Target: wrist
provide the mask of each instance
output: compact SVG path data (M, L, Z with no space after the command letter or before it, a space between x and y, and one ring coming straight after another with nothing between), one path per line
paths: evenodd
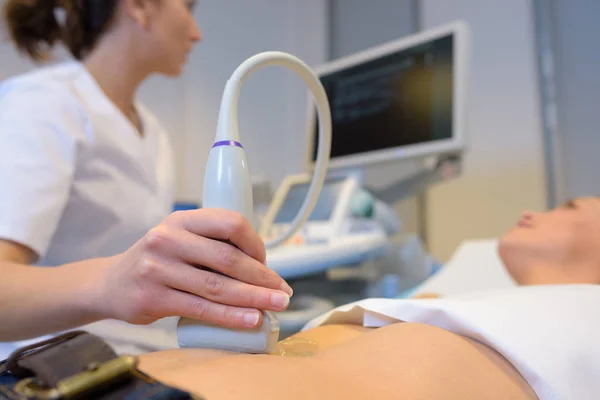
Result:
M32 267L8 263L0 263L0 270L2 274L0 281L0 313L3 319L0 325L0 341L22 340L65 330L84 325L109 317L104 301L108 296L103 296L103 277L110 265L110 259L99 259L70 264L57 267Z
M72 295L71 302L78 312L91 322L111 318L110 306L106 303L110 300L106 293L105 285L107 272L112 262L112 258L99 258L71 264L60 267L64 269L65 275L68 277L66 281L72 286L66 290Z

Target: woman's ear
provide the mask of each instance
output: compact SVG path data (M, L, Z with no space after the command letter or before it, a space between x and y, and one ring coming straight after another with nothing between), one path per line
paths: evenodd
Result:
M148 28L150 21L150 17L154 11L157 5L158 0L122 0L121 4L122 8L122 12L144 29ZM174 0L167 0L172 1Z

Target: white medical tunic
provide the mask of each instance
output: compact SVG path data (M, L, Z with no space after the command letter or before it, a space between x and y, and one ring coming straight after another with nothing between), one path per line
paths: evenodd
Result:
M115 255L126 250L168 215L173 206L174 171L172 151L168 136L156 119L143 105L135 103L144 129L142 135L105 95L91 74L77 61L43 68L5 81L0 86L0 238L17 242L34 250L39 256L39 266L53 266L79 260ZM135 327L136 331L127 333L132 327L115 320L95 324L126 343L143 343L146 338L156 334L152 327ZM146 343L148 350L154 347Z

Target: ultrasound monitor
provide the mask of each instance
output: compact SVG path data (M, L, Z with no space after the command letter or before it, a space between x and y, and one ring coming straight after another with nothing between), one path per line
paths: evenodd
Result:
M332 236L339 232L348 216L348 212L352 195L358 186L357 177L350 175L342 177L329 177L324 181L323 186L315 206L304 228L314 235ZM287 230L297 216L306 197L312 178L310 174L288 175L280 185L262 222L260 232L261 236L266 237L279 234Z
M406 37L333 61L315 69L327 93L332 115L332 139L330 168L352 168L431 155L463 151L465 143L465 114L466 86L468 78L469 31L467 26L460 21L445 26ZM308 166L314 166L318 144L318 120L312 104L308 114Z
M314 209L309 217L308 221L327 221L331 219L334 213L335 206L344 187L344 181L340 179L328 180L325 181ZM310 182L304 182L290 186L284 201L274 219L273 224L291 224L293 220L297 215L308 193Z

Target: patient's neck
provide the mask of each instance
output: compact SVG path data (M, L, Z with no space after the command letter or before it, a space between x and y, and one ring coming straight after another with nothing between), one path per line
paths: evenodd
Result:
M587 263L570 262L569 265L560 265L545 263L541 263L527 266L517 280L520 285L533 285L556 284L600 284L600 266L593 263Z

